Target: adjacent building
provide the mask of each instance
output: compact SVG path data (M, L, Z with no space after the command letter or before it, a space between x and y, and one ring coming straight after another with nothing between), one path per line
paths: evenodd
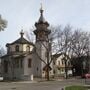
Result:
M61 76L62 77L63 76L64 78L67 72L68 77L70 75L72 75L72 66L70 61L71 60L67 59L65 61L64 56L65 58L64 54L56 54L52 56L56 59L53 61L53 66L54 76Z

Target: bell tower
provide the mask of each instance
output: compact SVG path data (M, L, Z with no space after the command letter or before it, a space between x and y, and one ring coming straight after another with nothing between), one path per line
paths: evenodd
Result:
M40 13L40 17L38 21L38 22L35 23L36 31L35 29L34 33L36 36L36 42L41 41L47 41L48 39L48 35L49 35L51 31L48 29L49 25L50 24L46 21L45 20L44 16L43 15L43 11L44 11L42 7L42 6L41 4Z
M49 47L48 43L49 45L49 35L51 32L52 31L48 29L49 25L49 24L45 19L43 15L44 10L43 9L41 4L40 13L40 17L38 21L38 22L35 23L36 30L35 28L34 33L36 37L36 43L35 43L37 58L36 59L36 63L35 67L37 68L37 71L36 71L38 75L36 76L45 77L45 73L46 74L44 69L48 62L47 57L47 48L49 48L48 45Z

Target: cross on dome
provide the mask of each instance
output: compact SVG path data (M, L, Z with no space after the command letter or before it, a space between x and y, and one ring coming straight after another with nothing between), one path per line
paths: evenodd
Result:
M24 33L23 28L20 33L21 34L21 38L23 38Z

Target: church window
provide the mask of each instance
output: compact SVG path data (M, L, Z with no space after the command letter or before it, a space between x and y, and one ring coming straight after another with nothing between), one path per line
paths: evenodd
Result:
M56 73L54 69L53 71L54 75Z
M8 54L10 51L10 47L8 47L7 50Z
M69 60L67 65L70 66L70 63Z
M31 51L30 50L30 46L27 46L26 49L27 52Z
M60 68L57 69L60 70Z
M62 60L62 66L64 64L64 60Z
M4 61L4 72L7 73L8 71L8 61Z
M62 67L61 71L64 72L64 69Z
M38 72L38 68L37 66L37 70Z
M19 60L21 61L20 63L21 69L23 66L23 59Z
M31 64L32 60L30 59L28 59L28 67L31 68Z
M60 65L60 61L58 61L58 65Z
M19 68L19 59L17 59L16 58L15 63L16 68Z
M19 53L19 45L16 45L15 49L17 53L18 51Z
M53 61L54 66L55 65L55 61Z

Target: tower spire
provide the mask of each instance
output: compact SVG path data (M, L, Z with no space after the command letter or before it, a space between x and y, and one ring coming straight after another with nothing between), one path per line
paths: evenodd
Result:
M45 20L43 16L43 10L44 12L43 7L41 2L40 12L41 14L38 22L45 22Z
M40 7L40 16L38 22L35 23L35 27L39 29L40 30L47 30L47 28L49 25L49 24L45 19L43 13L44 9L43 11L43 6L41 2ZM43 24L43 25L42 26L42 24ZM41 27L42 27L42 28L41 29Z
M40 12L42 16L44 10L43 9L42 2L41 5Z

